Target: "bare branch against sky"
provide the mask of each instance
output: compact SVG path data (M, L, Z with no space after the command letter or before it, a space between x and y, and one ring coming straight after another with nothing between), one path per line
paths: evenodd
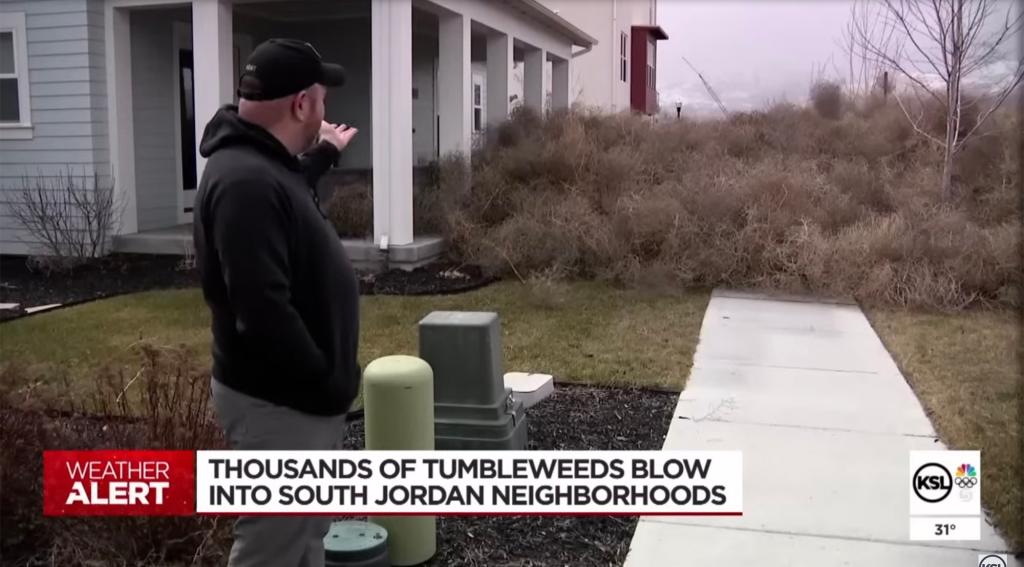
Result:
M811 79L818 69L827 69L845 81L849 78L850 57L843 47L843 34L851 15L852 0L658 0L658 20L671 39L659 43L658 87L664 108L674 108L675 101L683 101L688 110L717 113L718 109L697 76L682 60L683 55L698 68L731 111L758 107L770 101L803 101L808 93ZM975 46L976 57L964 64L978 80L994 81L1014 73L1018 54L997 50L989 51ZM1010 17L1020 17L1020 3L1003 0L994 4L999 27L1004 24L1002 15L1008 5L1016 6ZM987 46L992 37L987 30L972 40ZM871 84L875 79L867 69L858 80ZM914 64L930 68L929 62L914 56ZM985 15L975 11L965 14L965 18L980 18ZM920 10L932 9L932 2L925 1ZM1002 42L1019 48L1020 40ZM940 70L945 66L940 57L936 62Z

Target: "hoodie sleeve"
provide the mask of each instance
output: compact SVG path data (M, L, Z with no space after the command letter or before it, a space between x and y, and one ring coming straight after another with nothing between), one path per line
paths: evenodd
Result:
M236 327L239 333L281 366L302 377L320 377L327 374L326 357L313 340L298 312L291 304L289 242L289 217L287 201L272 183L264 179L232 180L218 192L213 226L214 238L230 305L236 317Z
M309 187L315 188L320 177L336 164L340 156L340 151L332 143L325 141L321 141L306 152L298 157L301 169Z

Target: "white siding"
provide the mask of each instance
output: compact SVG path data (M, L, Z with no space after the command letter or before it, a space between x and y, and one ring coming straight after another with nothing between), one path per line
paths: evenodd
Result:
M541 0L547 7L558 12L558 14L598 40L598 44L593 47L591 51L572 60L570 66L570 102L610 109L614 106L613 90L615 86L613 81L618 81L618 54L619 42L617 30L613 37L612 0L598 0L583 2L576 0Z
M0 12L25 12L33 137L25 140L0 140L0 254L21 254L33 252L33 242L12 216L11 202L19 197L19 187L26 176L51 177L71 167L76 174L100 174L102 181L109 182L109 150L107 141L102 0L0 0Z
M567 20L598 40L598 44L589 52L572 60L570 74L570 97L571 101L612 111L628 110L630 106L630 70L627 68L627 82L622 81L620 75L620 34L625 33L629 36L630 42L627 46L627 55L631 51L632 25L653 25L656 15L654 7L656 0L541 0L541 2Z

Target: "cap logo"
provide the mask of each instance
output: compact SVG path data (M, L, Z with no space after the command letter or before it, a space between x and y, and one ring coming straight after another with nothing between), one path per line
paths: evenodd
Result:
M257 70L255 65L250 63L245 65L245 70L249 72L253 72Z

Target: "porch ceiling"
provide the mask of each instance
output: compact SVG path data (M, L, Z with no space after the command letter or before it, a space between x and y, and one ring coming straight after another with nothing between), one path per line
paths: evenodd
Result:
M236 2L233 9L240 14L256 17L268 20L288 22L298 22L366 18L371 18L370 0L252 0Z

